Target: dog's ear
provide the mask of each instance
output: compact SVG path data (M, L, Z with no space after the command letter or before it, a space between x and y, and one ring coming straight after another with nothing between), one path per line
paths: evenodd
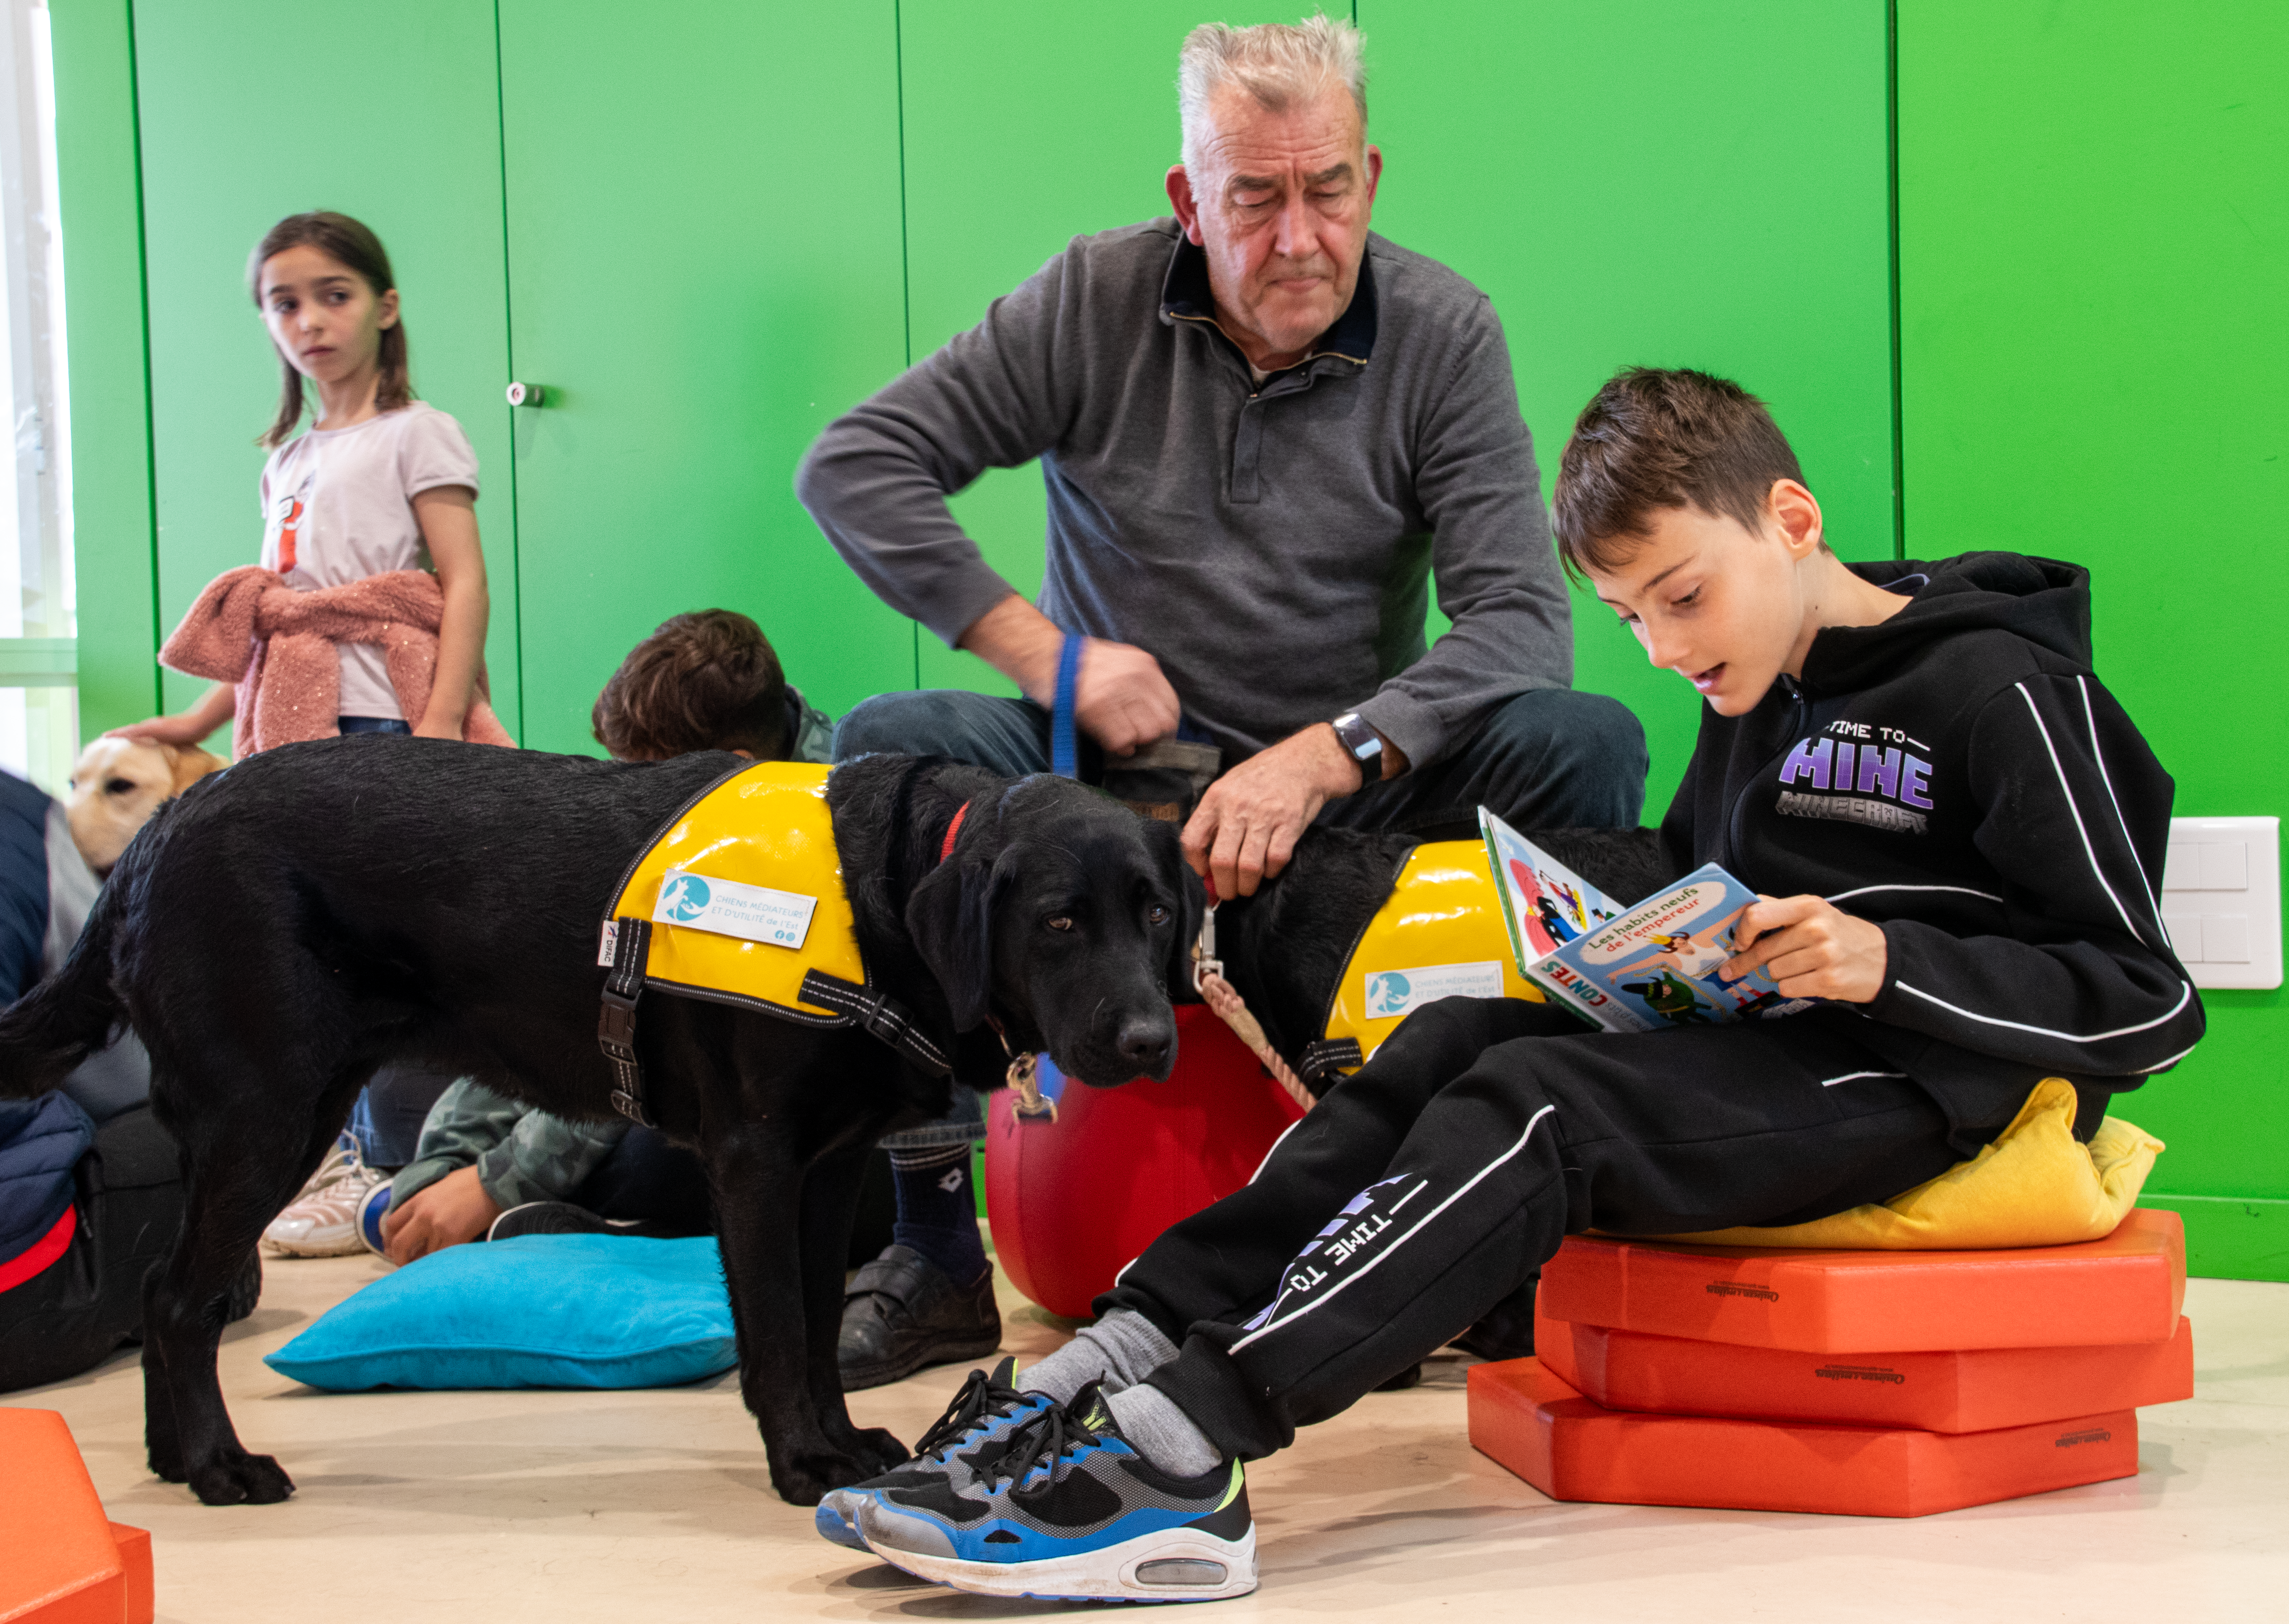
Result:
M966 861L943 863L913 888L905 912L905 925L919 953L946 993L956 1031L970 1031L986 1020L991 995L993 973L992 923L995 904L1016 872L1005 855L988 863L982 853Z
M195 783L227 764L199 746L163 744L159 745L171 775L170 795L179 795Z
M1205 912L1205 888L1182 854L1180 826L1166 820L1146 819L1145 835L1164 881L1178 899L1176 935L1167 968L1167 990L1173 1003L1200 1002L1192 985L1192 951L1200 935Z

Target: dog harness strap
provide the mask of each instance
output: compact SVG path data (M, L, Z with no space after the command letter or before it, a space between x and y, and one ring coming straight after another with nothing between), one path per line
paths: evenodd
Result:
M1066 634L1062 642L1053 703L1051 735L1051 770L1058 776L1078 778L1078 764L1074 712L1078 674L1086 639L1079 634Z
M957 811L950 823L944 837L938 861L941 864L951 856L961 829L972 803L966 800Z
M815 970L808 971L801 986L804 1002L836 1008L849 1015L858 1025L916 1066L934 1075L948 1075L953 1070L950 1061L900 1005L878 991Z
M609 1098L616 1110L639 1126L657 1127L646 1106L643 1074L634 1047L637 1005L643 989L651 928L650 920L624 915L615 922L613 962L601 995L598 1044L613 1070L615 1085Z
M1352 1038L1337 1039L1317 1039L1304 1046L1297 1070L1304 1081L1317 1090L1320 1080L1329 1072L1357 1068L1365 1063L1360 1045Z

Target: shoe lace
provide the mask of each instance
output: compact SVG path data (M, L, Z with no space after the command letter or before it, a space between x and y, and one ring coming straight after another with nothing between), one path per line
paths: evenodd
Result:
M1025 1394L992 1380L984 1370L973 1370L945 1411L923 1434L916 1445L916 1456L942 1456L942 1452L965 1437L978 1422L1007 1406L1024 1403Z
M1100 1435L1064 1408L1052 1406L1010 1434L1009 1449L992 1469L992 1481L1010 1480L1012 1499L1035 1499L1049 1492L1065 1474L1073 1452L1083 1445L1101 1442ZM1028 1486L1025 1481L1035 1468L1047 1462L1048 1473L1039 1485Z

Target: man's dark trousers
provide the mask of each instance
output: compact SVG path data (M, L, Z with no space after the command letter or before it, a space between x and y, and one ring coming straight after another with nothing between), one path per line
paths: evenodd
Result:
M1864 1019L1837 1007L1783 1019L1624 1035L1592 1033L1560 1008L1520 1001L1450 999L1414 1014L1364 1068L1333 1088L1276 1146L1249 1185L1166 1230L1094 1307L1142 1313L1182 1349L1150 1377L1227 1453L1255 1460L1288 1445L1296 1427L1325 1420L1451 1340L1534 1280L1566 1235L1587 1229L1653 1236L1806 1221L1895 1196L1940 1174L2002 1132L2045 1072L2033 1069L1950 1093L1968 1119L1951 1121L1928 1094L1858 1041ZM2088 1095L2078 1132L2094 1127L2105 1101Z
M1419 833L1456 832L1473 824L1481 804L1519 828L1635 826L1641 813L1648 760L1642 728L1631 711L1609 697L1543 688L1518 695L1496 708L1467 744L1444 760L1328 804L1317 821L1332 825ZM945 755L1013 778L1049 770L1049 712L1031 702L950 689L880 695L852 710L838 726L833 750L837 761L870 752ZM1107 764L1101 751L1084 738L1079 754L1082 779L1098 783Z

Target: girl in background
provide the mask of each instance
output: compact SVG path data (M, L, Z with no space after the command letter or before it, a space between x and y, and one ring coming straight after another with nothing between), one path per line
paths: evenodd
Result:
M443 597L434 683L422 714L408 716L390 682L380 646L340 642L339 731L461 738L480 681L490 600L474 505L478 493L478 460L456 420L413 394L400 299L386 250L368 227L343 214L320 211L283 219L262 239L249 262L250 290L282 362L282 392L275 418L259 442L271 450L260 476L261 565L298 591L348 586L370 577L419 568L434 573ZM362 1250L354 1225L356 1205L394 1167L410 1162L427 1110L451 1080L394 1067L380 1073L361 1095L344 1141L264 1234L274 1249L299 1255L331 1255ZM123 735L186 744L201 742L235 712L234 685L219 681L189 709L116 730ZM297 434L314 393L316 407L310 428Z

